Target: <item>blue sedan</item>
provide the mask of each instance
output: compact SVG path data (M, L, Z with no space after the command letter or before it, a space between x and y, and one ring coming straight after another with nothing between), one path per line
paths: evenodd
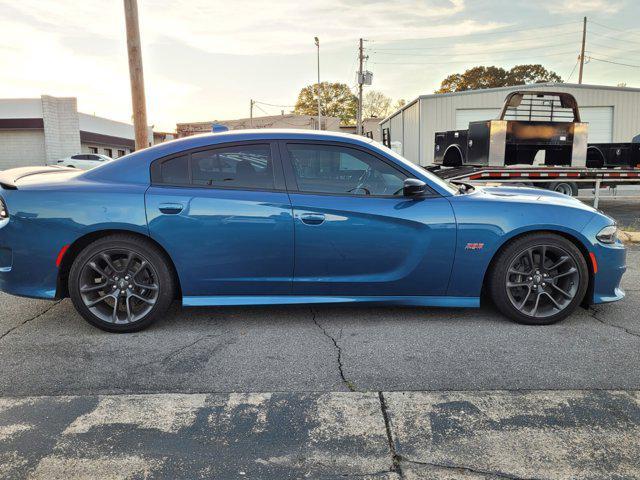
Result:
M360 137L322 132L265 130L218 133L186 138L136 152L87 172L57 167L33 167L0 172L0 290L15 295L49 299L70 297L76 309L89 323L111 332L131 332L145 327L162 316L175 298L187 306L335 303L348 302L447 307L479 307L481 296L490 299L505 316L524 324L549 324L567 317L578 305L616 301L625 295L618 285L625 270L626 251L616 236L615 221L579 201L553 192L527 188L477 187L449 184L381 145Z

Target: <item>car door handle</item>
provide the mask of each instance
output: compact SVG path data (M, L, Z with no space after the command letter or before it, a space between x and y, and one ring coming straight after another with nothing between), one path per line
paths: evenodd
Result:
M325 215L321 214L307 213L299 215L302 222L308 225L321 225L325 220Z
M160 212L161 212L165 214L179 214L183 209L184 208L182 204L174 203L163 203L158 206Z

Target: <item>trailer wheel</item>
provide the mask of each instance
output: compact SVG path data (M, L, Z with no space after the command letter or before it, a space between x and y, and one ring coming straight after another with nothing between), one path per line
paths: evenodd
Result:
M578 185L574 182L554 182L547 185L546 188L553 191L557 192L573 197L578 195Z

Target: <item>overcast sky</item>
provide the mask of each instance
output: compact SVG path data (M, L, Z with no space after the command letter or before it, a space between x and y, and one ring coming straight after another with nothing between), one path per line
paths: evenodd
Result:
M446 75L480 64L510 67L519 63L542 63L566 79L577 80L576 62L580 44L582 16L589 16L587 49L592 59L585 67L584 83L614 85L622 82L640 88L640 2L636 0L328 0L320 1L304 0L139 0L149 122L158 129L173 130L176 122L232 119L248 116L250 98L273 104L293 105L300 89L316 80L314 35L321 37L321 80L355 83L357 38L367 38L368 69L374 72L373 87L396 99L432 93ZM42 94L78 97L80 111L129 122L131 113L122 0L0 0L0 97L36 97ZM260 106L269 114L280 113L281 107ZM608 62L627 63L632 67Z

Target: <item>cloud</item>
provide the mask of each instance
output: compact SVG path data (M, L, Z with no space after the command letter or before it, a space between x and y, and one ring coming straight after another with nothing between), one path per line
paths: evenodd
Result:
M313 36L318 35L323 45L335 45L356 39L360 36L386 40L426 36L440 27L436 22L464 11L464 0L437 1L433 0L398 0L359 2L348 0L332 0L301 2L297 0L281 0L277 2L267 2L260 0L248 0L234 3L230 8L227 3L199 0L177 0L168 4L160 0L149 0L146 4L144 30L152 35L162 34L182 43L214 53L249 54L269 54L296 53L309 49Z
M624 6L626 2L621 0L566 0L562 1L552 0L539 2L548 12L555 14L562 14L573 15L582 13L595 12L599 14L610 14L619 12Z

